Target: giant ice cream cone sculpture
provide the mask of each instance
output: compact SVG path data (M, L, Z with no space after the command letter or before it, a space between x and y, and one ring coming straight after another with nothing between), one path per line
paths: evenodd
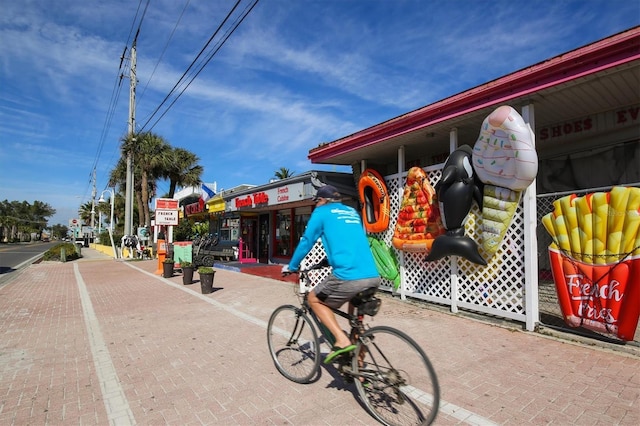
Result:
M640 188L615 187L608 193L601 192L578 197L571 195L554 201L554 211L543 217L541 221L554 241L549 247L552 270L559 301L565 321L568 325L616 335L623 340L633 340L640 313Z
M488 257L493 256L498 249L515 213L522 191L530 185L536 177L538 165L538 159L534 144L534 134L530 127L511 106L500 106L484 120L479 137L473 148L473 167L480 180L484 183L482 218L482 245Z

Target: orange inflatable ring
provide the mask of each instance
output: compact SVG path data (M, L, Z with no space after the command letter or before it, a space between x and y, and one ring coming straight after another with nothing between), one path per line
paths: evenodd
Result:
M362 207L362 218L366 231L370 233L377 233L382 232L388 229L390 220L390 203L388 191L383 177L376 171L368 168L363 171L358 183L359 196Z

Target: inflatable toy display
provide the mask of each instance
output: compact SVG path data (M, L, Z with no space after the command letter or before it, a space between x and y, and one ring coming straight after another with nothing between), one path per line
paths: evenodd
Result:
M435 191L428 181L426 173L419 167L412 167L408 172L402 200L392 242L393 246L399 250L417 252L424 252L430 250L434 239L445 231L440 218L439 209L436 200Z
M573 327L582 327L595 331L613 334L622 340L633 341L640 314L640 188L614 187L609 193L600 192L578 197L571 195L554 201L554 211L543 217L541 221L554 242L549 247L552 271L560 306L566 323Z
M397 290L400 284L400 278L398 264L394 251L383 242L373 237L368 237L369 242L376 266L381 277L393 282L394 286L394 290Z
M511 106L500 106L484 120L479 137L473 148L473 167L478 177L484 184L484 193L482 215L483 248L490 257L495 254L512 220L523 190L533 182L537 174L538 160L534 145L534 134L530 127Z
M372 233L377 233L385 231L389 227L390 213L390 201L388 191L384 179L379 173L372 169L368 168L363 171L358 183L359 196L362 207L362 218L366 231Z
M471 148L465 145L452 152L446 162L442 172L442 177L435 186L437 197L439 204L442 221L447 233L437 237L434 241L430 252L426 258L427 261L434 261L450 255L461 256L477 264L486 265L486 262L479 253L476 242L464 234L464 225L474 199L482 207L481 183L477 181L471 164L472 152Z

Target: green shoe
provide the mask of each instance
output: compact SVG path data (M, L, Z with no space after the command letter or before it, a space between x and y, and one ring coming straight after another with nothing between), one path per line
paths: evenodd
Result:
M335 345L332 349L332 352L325 358L324 363L324 364L328 364L332 362L336 357L353 351L356 349L356 345L350 345L348 346L343 348L335 347Z

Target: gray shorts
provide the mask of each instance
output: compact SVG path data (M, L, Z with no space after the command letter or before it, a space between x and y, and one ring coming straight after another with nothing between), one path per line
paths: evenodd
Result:
M327 278L316 286L313 290L320 301L329 306L335 309L340 308L344 303L349 301L357 294L361 291L373 287L379 287L381 280L379 277L357 280L341 280L330 274Z

